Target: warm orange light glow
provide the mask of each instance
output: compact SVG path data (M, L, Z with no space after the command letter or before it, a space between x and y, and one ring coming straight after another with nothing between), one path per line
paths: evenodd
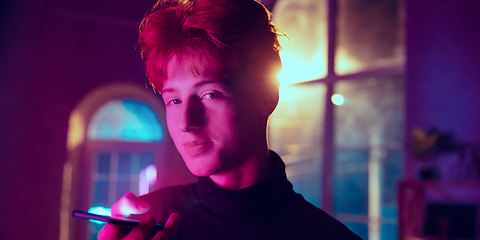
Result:
M326 1L308 0L302 1L278 0L273 10L273 22L281 31L289 37L279 39L282 49L280 52L283 67L278 76L281 87L295 83L318 79L326 76L327 72L326 62L327 60L327 26Z
M299 100L303 97L305 93L304 93L303 89L299 88L294 88L289 87L285 88L280 88L279 95L279 105L291 105L297 103L298 105ZM288 110L295 111L295 109L286 109Z
M60 217L60 227L59 240L69 240L69 230L70 208L70 201L71 191L72 173L73 167L71 162L66 162L64 165L63 177L62 192L61 198Z
M349 55L344 48L337 48L335 58L336 58L335 65L335 72L338 74L343 74L351 72L361 67L361 64L354 58Z
M301 52L297 51L290 46L295 43L294 41L289 43L285 41L281 41L283 48L280 52L283 67L278 76L281 86L284 86L300 82L308 81L320 78L326 75L326 53L323 48L319 48L314 54L312 58L308 59L306 56L302 56Z
M83 142L85 137L85 125L84 120L82 116L79 112L75 111L73 111L70 117L68 131L67 144L67 148L68 150L72 150Z

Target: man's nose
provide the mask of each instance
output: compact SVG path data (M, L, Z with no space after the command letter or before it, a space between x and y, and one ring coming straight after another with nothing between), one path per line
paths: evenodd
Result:
M180 131L187 132L194 131L201 128L205 124L204 110L200 99L191 98L184 102L181 115L178 122L178 127Z

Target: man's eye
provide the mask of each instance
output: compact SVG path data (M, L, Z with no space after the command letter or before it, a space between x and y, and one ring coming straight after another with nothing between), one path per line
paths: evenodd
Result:
M217 97L217 94L215 93L208 93L204 95L203 95L202 99L212 99Z
M181 100L177 99L173 99L168 102L174 105L180 104L181 102Z

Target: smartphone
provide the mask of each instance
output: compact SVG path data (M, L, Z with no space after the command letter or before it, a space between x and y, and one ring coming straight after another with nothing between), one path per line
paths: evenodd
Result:
M94 220L118 225L122 227L131 228L133 228L137 226L139 222L140 221L132 219L124 218L113 218L106 216L91 213L75 210L72 212L72 216L77 218L89 220ZM159 223L156 223L154 230L158 231L162 229L163 229L164 225Z

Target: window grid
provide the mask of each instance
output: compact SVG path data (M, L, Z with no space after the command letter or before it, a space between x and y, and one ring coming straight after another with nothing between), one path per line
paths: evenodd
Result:
M94 160L92 165L91 180L90 184L93 198L90 205L92 207L101 207L108 208L112 206L121 196L127 192L131 192L138 195L139 187L139 175L140 171L145 169L149 165L154 164L154 157L153 153L143 152L139 153L135 152L121 152L111 151L109 152L100 152L93 155ZM99 230L104 226L96 223L89 224L88 239L96 239ZM108 189L107 199L103 199L100 189L105 184ZM122 185L128 185L128 189L125 191L119 191ZM125 165L121 167L121 160L122 158Z
M319 170L321 173L321 208L329 214L334 214L333 201L333 166L335 150L334 131L334 105L330 99L335 92L335 83L342 81L357 81L364 78L385 76L400 75L404 73L404 64L394 66L375 69L369 69L350 74L341 75L337 75L335 71L336 38L337 30L336 20L338 12L337 5L337 0L328 0L328 16L327 25L328 39L327 62L327 75L326 77L310 81L297 83L295 85L325 84L326 88L325 101L325 106L323 130L324 131L322 149L323 147L323 160ZM370 210L372 206L371 200L369 198L369 214L335 214L335 217L345 222L348 227L355 228L354 224L361 223L367 224L368 228L368 240L377 240L381 239L381 232L383 227L396 226L397 221L396 218L385 218L378 213L378 209ZM380 152L384 152L393 149L386 145L375 146L375 151ZM369 167L376 169L380 173L382 167L377 165ZM369 189L369 197L375 194ZM402 146L393 148L402 151ZM371 181L377 181L376 184L379 184L378 179L372 179ZM397 236L388 236L392 238ZM378 189L372 190L377 191Z

